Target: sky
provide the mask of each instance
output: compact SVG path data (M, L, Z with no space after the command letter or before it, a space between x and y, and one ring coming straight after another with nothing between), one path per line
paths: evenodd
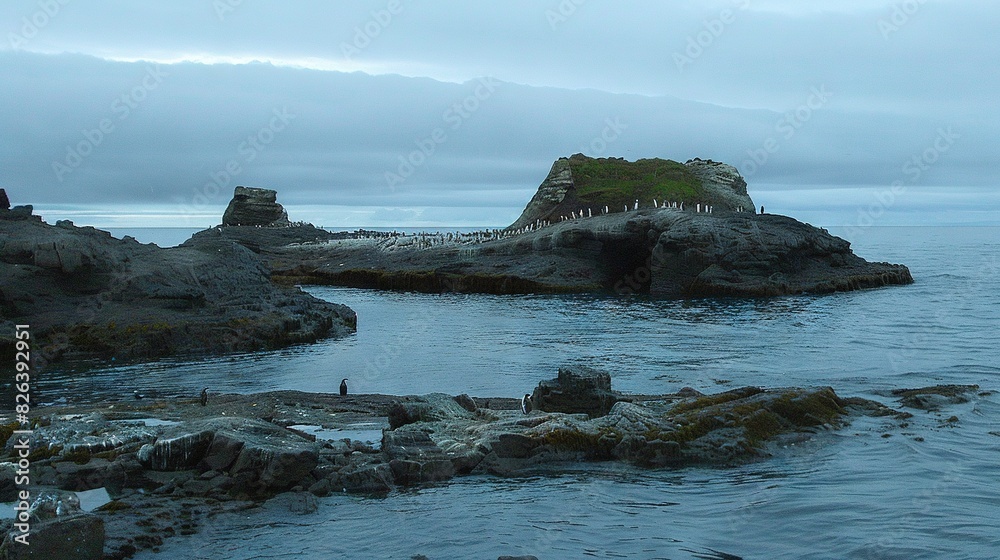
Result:
M995 93L1000 90L1000 3L984 0L728 0L685 2L641 0L518 0L463 2L449 0L301 1L236 0L6 0L0 9L0 183L15 204L32 204L47 221L62 219L100 227L172 226L208 227L217 223L237 184L276 189L291 218L331 228L377 227L504 226L515 220L557 158L580 152L596 157L708 159L734 164L744 175L756 204L818 225L863 228L880 225L1000 225L1000 106Z

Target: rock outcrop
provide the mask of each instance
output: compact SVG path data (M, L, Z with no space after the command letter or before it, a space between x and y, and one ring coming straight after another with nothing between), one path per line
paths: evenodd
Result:
M154 442L141 446L136 457L145 468L158 471L174 471L196 469L215 472L219 476L229 475L242 492L253 496L268 495L287 490L307 476L318 465L319 447L313 442L273 424L257 420L222 417L186 424L160 436Z
M54 227L29 214L27 220L17 210L0 211L0 319L3 323L0 351L13 349L11 323L31 323L36 367L64 357L102 357L123 360L140 360L180 354L215 353L272 348L346 334L355 329L355 314L348 308L319 300L293 287L279 287L271 282L269 268L256 254L239 244L219 238L205 240L196 247L163 248L139 243L132 238L116 239L106 232L62 221Z
M583 413L593 418L607 415L619 398L611 391L611 376L606 372L579 365L560 368L556 379L540 382L532 394L531 399L533 409L548 412L560 412L572 414Z
M611 214L635 209L637 201L640 208L651 208L655 199L657 206L667 203L684 203L692 210L699 204L715 206L715 212L730 212L738 210L754 213L754 204L747 191L747 184L735 167L709 160L694 159L684 164L668 160L648 159L631 162L618 158L596 159L577 154L569 158L561 158L554 163L550 171L521 215L508 229L516 230L545 222L556 223L564 217L578 217L604 214L606 207Z
M78 522L96 539L102 522L108 533L106 549L111 557L127 557L138 549L156 547L170 534L191 534L210 520L211 513L251 507L245 500L279 506L293 513L313 512L317 502L304 492L323 497L335 492L382 494L396 487L439 483L460 475L490 473L506 476L543 472L562 473L562 462L597 461L617 461L649 468L674 468L692 465L737 465L767 457L788 445L865 415L882 419L885 431L905 427L912 431L921 420L873 401L838 396L830 387L765 389L746 387L708 396L689 389L667 395L615 395L617 402L603 416L535 410L525 416L513 398L469 399L440 394L413 396L312 394L289 391L244 395L217 395L204 407L196 399L116 400L113 407L107 404L39 407L39 422L31 434L33 491L57 488L63 490L38 508L42 513L63 511L65 520L78 519L73 497L65 492L105 488L113 501L53 533L70 542ZM365 442L307 435L294 429L296 424L323 425L327 434L354 427L359 422L382 427L380 448ZM574 366L564 369L583 385L610 391L606 373ZM963 387L904 390L901 395L958 394L973 400L977 393ZM0 423L0 443L7 439L0 462L15 460L13 426ZM399 406L410 411L403 422L389 422ZM162 420L145 426L150 415ZM282 499L270 498L287 491Z
M668 297L763 297L803 293L826 293L912 283L913 279L905 265L868 262L852 252L850 243L817 228L780 215L748 213L709 214L661 208L624 212L562 222L484 242L458 243L438 240L428 247L396 237L384 239L333 239L317 243L298 243L264 249L276 276L290 283L343 285L355 287L435 292L538 293L607 292L622 294L650 294Z
M252 187L236 186L234 196L223 215L223 226L281 227L286 227L290 225L287 213L281 205L276 202L277 193L273 190Z

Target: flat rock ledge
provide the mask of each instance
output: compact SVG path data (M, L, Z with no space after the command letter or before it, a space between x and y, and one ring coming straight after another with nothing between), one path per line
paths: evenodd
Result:
M707 396L688 388L676 394L649 396L618 394L605 385L603 372L570 365L555 379L540 384L549 395L559 391L563 397L547 402L569 412L551 412L543 400L528 415L521 411L521 399L456 397L442 394L402 397L382 395L328 395L284 391L250 395L213 395L205 407L196 398L136 399L129 397L97 405L41 409L30 442L34 497L42 490L76 492L104 487L113 500L92 513L70 512L62 529L52 527L50 535L96 533L103 526L105 558L126 558L141 548L156 548L171 535L196 533L213 515L271 504L300 514L315 510L315 498L337 493L385 494L396 488L442 483L456 476L483 473L504 476L558 472L567 465L577 468L581 462L614 461L640 468L675 468L694 465L729 466L765 459L779 447L845 425L858 416L881 417L904 428L911 415L870 400L839 397L832 388L741 388ZM0 470L0 500L15 500L15 424L9 415L0 433L7 462ZM355 429L361 423L382 432L380 443L316 436L300 429L303 423L330 430ZM921 406L915 395L947 395L937 406L972 398L977 387L911 390L897 395L902 406ZM596 391L605 405L614 397L606 414L588 413ZM77 540L74 546L93 547L92 543ZM47 520L50 528L64 519Z

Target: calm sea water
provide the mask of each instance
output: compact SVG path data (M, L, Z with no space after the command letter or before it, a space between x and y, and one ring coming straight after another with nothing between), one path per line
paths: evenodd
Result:
M215 391L250 392L281 389L333 392L346 376L354 391L399 394L437 392L483 396L521 396L564 363L580 362L611 371L616 390L659 394L689 386L715 392L738 386L831 385L843 396L861 396L896 405L887 390L944 383L979 384L985 390L1000 390L1000 228L877 228L851 234L855 249L863 258L908 264L916 280L915 285L826 296L796 296L763 300L662 300L642 298L404 294L322 287L306 288L316 296L349 305L359 313L359 332L346 339L278 351L187 362L164 362L126 367L71 367L47 373L39 395L48 401L130 395L134 385L146 391L195 394L204 385ZM511 479L465 477L435 488L397 493L381 499L340 496L323 499L318 513L296 516L277 508L213 519L198 536L170 539L159 554L143 553L138 558L293 558L408 559L417 553L436 559L492 559L502 554L534 554L543 559L614 558L702 558L714 550L749 558L996 558L1000 548L1000 396L981 396L937 414L918 412L905 430L885 419L860 419L849 427L776 452L773 458L740 468L646 471L601 464L550 475Z

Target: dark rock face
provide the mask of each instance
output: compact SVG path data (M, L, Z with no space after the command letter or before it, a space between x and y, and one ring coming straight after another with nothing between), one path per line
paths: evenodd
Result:
M283 207L276 202L277 193L273 190L249 187L239 186L235 189L234 196L226 210L223 217L223 226L230 226L286 227L290 225L287 214Z
M609 373L584 366L576 365L559 369L557 379L540 382L531 396L533 408L547 412L584 413L594 418L606 415L618 399L611 389L611 378Z
M139 360L186 353L217 353L272 348L346 334L355 328L357 318L349 308L321 301L295 288L272 284L269 269L255 253L232 241L209 236L196 245L162 249L152 244L143 245L130 238L118 240L106 232L87 227L77 227L65 221L55 227L38 221L0 219L0 313L4 319L31 324L38 346L36 366L65 357L113 357L119 360ZM13 345L12 339L0 337L0 349ZM12 336L13 329L4 328L2 337Z
M0 188L0 211L10 210L10 202L7 194L5 189Z

